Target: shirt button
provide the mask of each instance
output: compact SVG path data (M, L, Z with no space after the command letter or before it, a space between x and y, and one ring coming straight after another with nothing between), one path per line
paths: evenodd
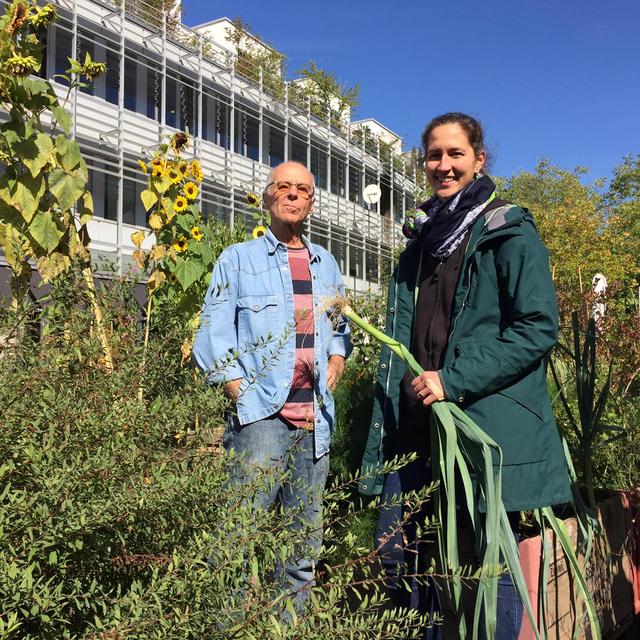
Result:
M384 363L383 362L380 366L381 369L386 369L387 365Z
M464 396L462 395L458 398L458 402L461 403L465 402L464 401Z
M378 429L380 428L380 424L379 423L375 423L373 426L374 429Z
M392 306L389 310L389 311L392 315L395 311L395 310Z
M258 305L254 305L253 308L253 310L258 310Z

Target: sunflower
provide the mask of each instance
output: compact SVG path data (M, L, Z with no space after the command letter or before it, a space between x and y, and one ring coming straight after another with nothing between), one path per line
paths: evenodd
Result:
M181 160L178 164L178 170L185 179L188 176L189 172L189 166L187 162L183 160Z
M190 166L190 170L191 174L195 180L199 183L203 181L203 175L202 171L201 166L198 160L193 160Z
M184 211L187 207L188 205L188 201L185 196L181 195L179 195L176 199L174 203L174 209L176 212L180 212Z
M188 249L188 241L183 235L173 241L172 246L176 253L182 253Z
M187 182L184 187L184 194L188 200L193 201L197 197L198 193L198 185L193 182Z
M189 145L189 137L187 133L182 132L178 132L171 136L170 145L173 151L177 154L186 149Z
M148 172L148 168L146 164L143 160L139 159L138 162L141 169L144 174L147 174Z
M164 172L164 168L162 163L161 162L159 163L152 163L152 175L155 177L160 177L162 176Z
M249 205L256 207L260 206L260 202L261 202L260 196L253 192L250 192L246 194L246 198Z
M259 225L254 228L252 232L252 236L254 239L262 236L266 233L267 229L263 225Z
M203 238L203 234L199 227L195 226L191 229L190 233L193 239L197 241L201 240Z
M15 6L14 12L6 28L7 33L11 36L22 27L29 17L29 10L26 3L17 3Z
M179 171L173 166L167 168L165 175L170 181L172 184L176 184L181 181L182 177Z

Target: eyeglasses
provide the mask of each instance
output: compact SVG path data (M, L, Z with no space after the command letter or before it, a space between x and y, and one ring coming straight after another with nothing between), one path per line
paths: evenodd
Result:
M314 196L314 189L311 185L304 183L294 183L287 181L274 181L267 184L266 189L272 186L275 187L273 194L274 196L279 197L289 193L291 188L295 187L300 197L307 200Z

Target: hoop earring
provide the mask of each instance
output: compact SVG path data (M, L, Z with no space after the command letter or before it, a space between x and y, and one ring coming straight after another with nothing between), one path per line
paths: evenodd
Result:
M481 175L481 173L477 171L475 172L474 173L474 179L478 179Z

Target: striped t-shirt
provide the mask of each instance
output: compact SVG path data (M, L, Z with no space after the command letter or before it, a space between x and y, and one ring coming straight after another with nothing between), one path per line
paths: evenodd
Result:
M293 288L294 302L294 314L296 330L296 346L293 379L288 397L279 415L295 427L313 430L314 422L314 328L312 285L309 265L310 261L309 250L305 247L299 248L288 248L288 257Z

